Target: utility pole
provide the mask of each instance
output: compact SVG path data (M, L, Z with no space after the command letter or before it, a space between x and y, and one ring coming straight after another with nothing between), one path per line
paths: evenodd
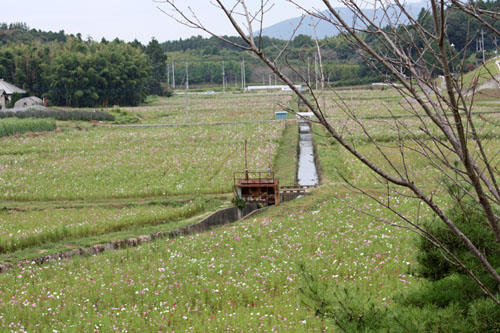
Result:
M245 70L245 63L243 58L241 65L241 78L242 88L244 92L245 90L246 83Z
M175 89L175 67L173 59L172 62L172 88Z
M185 94L185 107L186 119L186 123L190 122L189 121L188 108L188 99L189 81L188 62L186 62L186 75Z
M225 74L224 61L222 61L222 78L223 90L224 95L226 91L226 89Z
M484 64L485 62L485 56L484 39L484 31L485 30L481 29L481 42L482 54L482 58Z
M170 64L167 64L167 86L170 90Z
M307 83L309 87L310 85L310 59L308 55L307 60L307 78L308 82Z
M316 52L315 54L315 89L318 90L318 71L319 73L318 66L318 56Z

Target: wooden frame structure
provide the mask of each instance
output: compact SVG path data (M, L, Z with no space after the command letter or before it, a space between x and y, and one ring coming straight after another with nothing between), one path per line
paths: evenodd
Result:
M274 172L256 171L247 171L243 172L234 172L234 190L237 197L247 202L257 202L266 205L279 205L280 201L279 184L279 180L274 178Z

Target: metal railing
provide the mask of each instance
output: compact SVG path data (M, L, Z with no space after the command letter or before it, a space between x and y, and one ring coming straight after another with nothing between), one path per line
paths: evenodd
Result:
M260 184L258 183L265 184L273 184L275 180L274 177L274 172L270 171L245 171L243 172L234 172L233 178L235 187L238 184Z

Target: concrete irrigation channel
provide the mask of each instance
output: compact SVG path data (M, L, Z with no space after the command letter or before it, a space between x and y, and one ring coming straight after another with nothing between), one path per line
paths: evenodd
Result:
M207 231L213 228L245 219L266 208L260 208L257 203L248 203L243 209L236 207L231 207L219 210L213 213L198 223L181 228L168 232L159 232L148 235L143 235L133 238L117 240L80 249L74 249L57 253L24 260L15 264L11 263L6 263L0 264L0 273L4 273L11 269L20 265L33 263L42 264L63 259L67 259L77 256L90 256L99 254L106 251L123 249L136 246L159 239L166 238L172 238L194 234Z
M123 249L131 247L135 247L145 243L164 238L172 238L204 232L216 227L243 220L267 208L268 207L261 207L257 202L248 202L244 208L232 207L219 210L213 213L199 222L191 225L168 232L159 232L148 235L143 235L133 238L122 239L78 249L74 249L53 254L27 259L17 263L6 263L0 264L0 273L4 273L13 268L21 265L34 263L39 264L43 264L48 262L71 258L77 256L90 256L99 254L107 251ZM314 154L314 148L312 136L312 127L310 123L299 123L299 157L297 167L297 174L298 186L291 186L280 188L280 202L284 202L296 199L308 194L310 190L319 184L319 179Z
M313 186L317 186L319 183L319 178L316 164L315 160L313 140L312 133L312 128L311 123L307 122L299 123L299 154L298 167L297 178L299 186L304 186L308 187Z

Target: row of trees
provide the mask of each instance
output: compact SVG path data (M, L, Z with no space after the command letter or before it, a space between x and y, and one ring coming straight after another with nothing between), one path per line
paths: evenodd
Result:
M9 81L38 96L47 97L54 105L73 106L88 106L118 104L135 105L143 101L148 92L146 87L151 71L151 66L147 56L138 49L121 42L112 42L107 44L93 42L85 43L75 38L70 38L64 43L53 42L46 44L35 42L27 44L16 44L0 49L0 76Z
M47 97L53 104L63 106L87 106L118 104L137 105L149 94L162 95L168 94L167 82L173 83L172 70L168 71L167 51L179 56L182 52L183 62L175 61L175 86L184 84L186 77L184 60L189 61L189 81L193 84L209 83L214 84L223 84L222 63L224 59L225 82L239 85L241 77L241 60L245 58L245 76L248 81L262 82L262 77L251 74L260 64L254 59L247 57L235 46L226 44L215 38L192 37L188 39L161 43L154 39L148 45L144 45L136 40L130 43L125 43L117 39L110 41L103 39L99 42L89 39L83 40L80 34L67 36L63 31L56 33L31 29L23 23L4 24L0 22L0 77L21 87L30 93L42 97ZM328 80L337 85L369 83L380 79L352 52L352 48L340 38L330 38L320 41L323 47L322 56L325 63L325 70ZM294 50L287 60L305 68L308 60L312 68L316 50L314 42L310 36L297 35L289 46ZM277 46L284 46L287 42L262 36L258 41L269 56L277 56ZM242 37L224 37L236 44L243 42ZM310 71L309 80L316 81L315 72Z
M154 38L146 47L138 42L126 43L120 40L96 42L90 39L83 42L80 36L65 36L65 41L55 40L48 42L39 39L26 42L8 42L0 46L0 77L26 90L31 94L48 98L52 104L62 106L89 107L100 105L138 105L150 94L163 95L166 91L162 84L165 80L167 55ZM9 31L21 31L32 36L33 31L24 26L10 25Z

